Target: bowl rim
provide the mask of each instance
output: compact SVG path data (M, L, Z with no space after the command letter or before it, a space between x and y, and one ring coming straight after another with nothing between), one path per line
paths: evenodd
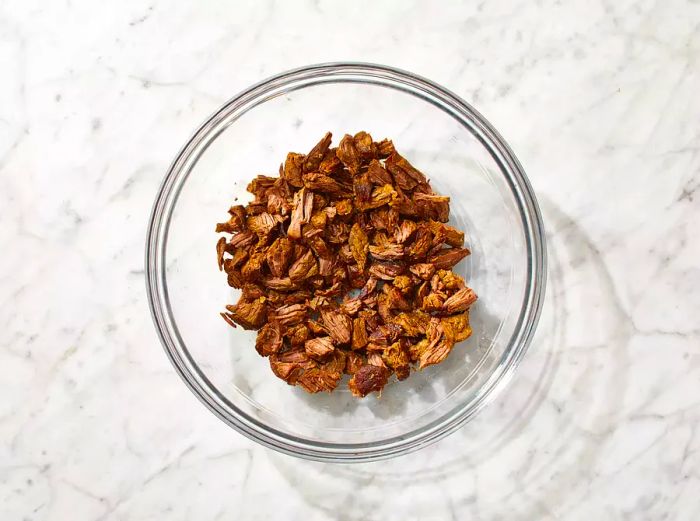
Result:
M416 74L389 66L359 62L329 62L299 67L270 77L251 86L229 99L201 124L182 147L169 167L157 193L148 224L145 253L145 281L149 307L158 336L170 361L187 386L203 404L224 422L254 441L286 454L318 461L347 462L372 461L396 456L420 449L450 434L466 423L500 392L512 377L533 337L541 313L546 283L546 243L544 227L535 195L520 163L504 139L482 115L460 97L434 82ZM472 400L460 405L429 424L402 435L374 442L350 444L324 442L302 438L279 431L238 409L202 373L190 355L174 321L168 297L165 264L168 231L171 217L181 189L194 164L212 141L245 112L279 94L319 84L348 82L378 85L403 91L427 101L456 119L476 137L499 166L515 198L523 227L527 259L527 271L525 295L516 326L500 362Z

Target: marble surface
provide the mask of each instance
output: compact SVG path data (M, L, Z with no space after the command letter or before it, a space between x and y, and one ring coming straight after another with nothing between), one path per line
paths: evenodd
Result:
M0 4L0 237L5 245L0 260L0 520L257 519L319 520L492 519L527 520L692 520L700 518L700 321L700 242L696 230L700 217L700 3L695 1L448 2L428 12L422 2L117 2L32 2L8 0ZM238 435L205 410L175 375L157 341L146 304L143 275L145 224L158 185L170 160L195 127L224 100L251 83L290 67L332 60L374 61L412 70L449 87L479 108L513 145L537 192L548 231L550 265L548 294L538 334L512 384L470 424L442 442L412 455L380 463L344 466L306 462L271 452Z

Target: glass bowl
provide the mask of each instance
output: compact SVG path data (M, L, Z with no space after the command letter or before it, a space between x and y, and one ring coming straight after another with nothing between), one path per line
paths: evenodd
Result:
M198 129L173 161L157 195L148 229L146 260L147 293L157 332L172 363L192 392L223 421L255 441L288 454L318 460L342 462L375 460L407 453L444 437L472 418L508 381L531 340L541 308L545 285L545 237L535 196L514 153L484 117L456 95L430 81L410 73L383 66L355 63L333 63L310 66L282 73L246 89L225 104ZM344 134L366 130L376 139L391 138L399 152L428 176L436 192L451 196L451 224L465 231L472 254L455 268L480 296L471 313L473 336L456 346L443 363L416 372L403 382L392 381L378 397L354 398L343 381L335 392L311 395L274 377L267 361L254 350L255 332L230 328L219 316L225 305L237 301L237 292L228 287L216 264L214 224L226 220L229 205L249 201L246 185L257 174L275 175L289 150L305 153L329 130L334 133L334 147Z

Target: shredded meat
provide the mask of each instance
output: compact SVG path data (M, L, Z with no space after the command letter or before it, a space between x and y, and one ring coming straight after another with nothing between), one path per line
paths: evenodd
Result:
M468 313L478 296L452 268L469 254L463 232L448 223L451 198L434 192L426 176L397 152L391 140L374 141L368 132L345 135L336 148L331 147L332 137L329 132L305 154L290 152L279 169L279 177L257 175L246 188L254 196L249 204L230 206L226 220L216 225L216 232L226 234L216 241L217 267L225 273L229 286L240 289L240 300L220 314L229 326L257 330L256 351L267 359L275 376L310 393L335 390L344 374L352 375L347 386L356 397L382 391L392 375L403 381L413 371L443 362L457 343L472 335Z

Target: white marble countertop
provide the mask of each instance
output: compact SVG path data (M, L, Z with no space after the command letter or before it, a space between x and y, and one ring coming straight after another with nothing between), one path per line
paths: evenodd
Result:
M10 2L0 4L0 233L4 246L0 261L0 440L0 520L130 519L343 520L469 520L700 519L700 262L700 2L690 1L450 2L426 12L422 2L155 2ZM145 225L156 190L167 166L190 132L228 97L257 80L295 66L334 60L371 61L408 69L442 83L475 105L503 134L519 156L537 192L548 231L550 270L546 307L537 336L511 386L473 422L444 441L412 455L382 463L343 466L305 462L266 450L228 428L201 406L172 370L157 340L146 303L143 276Z

